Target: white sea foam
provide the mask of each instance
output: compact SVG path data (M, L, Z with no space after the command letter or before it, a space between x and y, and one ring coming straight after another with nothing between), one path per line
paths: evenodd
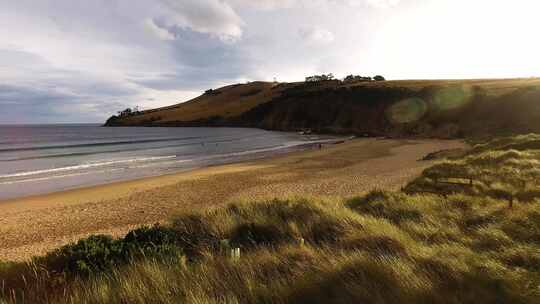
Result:
M169 160L177 158L177 155L167 155L169 156L139 157L129 159L111 160L87 163L71 166L39 170L29 171L0 175L0 179L17 179L26 177L30 177L38 175L61 173L73 171L79 171L83 170L116 165L136 163L151 163L160 161ZM291 142L287 144L238 152L215 154L210 156L188 159L181 159L169 162L171 164L198 161L206 161L214 159L230 157L237 157L259 153L268 152L290 148L301 145L325 142L325 140L317 141ZM153 164L142 164L136 167L141 168L151 166ZM61 175L64 177L67 175Z
M16 178L23 177L62 172L81 170L86 169L107 166L122 164L134 163L141 162L149 162L170 159L176 158L176 155L171 155L169 156L145 157L141 157L129 159L116 160L82 164L73 166L69 166L56 168L40 170L21 172L12 174L0 175L0 179Z
M68 174L58 175L53 175L42 177L33 178L18 180L11 180L3 182L0 182L0 185L8 185L21 183L36 182L47 181L52 179L56 179L72 177L76 177L93 174L108 173L119 171L124 170L122 169L112 169L110 170L95 171L89 172L81 172Z

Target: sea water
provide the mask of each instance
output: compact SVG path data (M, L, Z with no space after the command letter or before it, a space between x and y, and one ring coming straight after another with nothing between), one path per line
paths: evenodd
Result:
M285 152L331 139L327 137L313 136L305 136L293 133L275 132L256 129L238 128L171 128L117 127L111 128L88 124L70 125L0 125L0 200L52 192L119 181L166 174L194 168L258 158Z

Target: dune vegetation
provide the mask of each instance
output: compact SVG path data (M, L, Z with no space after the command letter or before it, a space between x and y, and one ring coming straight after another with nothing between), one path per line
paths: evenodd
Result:
M540 303L540 149L540 136L531 134L497 139L476 145L463 156L441 160L398 192L374 191L362 197L340 200L309 200L298 198L239 203L213 209L192 211L174 216L169 224L137 229L118 240L103 235L86 238L26 263L0 263L0 303Z

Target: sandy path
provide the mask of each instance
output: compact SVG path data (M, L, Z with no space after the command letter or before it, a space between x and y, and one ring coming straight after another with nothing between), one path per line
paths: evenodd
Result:
M393 189L398 188L421 172L430 162L417 161L428 153L439 150L465 146L458 141L416 140L389 140L361 139L342 144L315 150L297 152L269 159L207 168L165 176L111 184L21 199L0 202L0 260L23 260L35 255L43 254L54 248L91 234L102 233L121 235L130 229L141 225L167 221L174 213L187 209L222 205L232 201L298 196L347 197L358 195L375 188Z

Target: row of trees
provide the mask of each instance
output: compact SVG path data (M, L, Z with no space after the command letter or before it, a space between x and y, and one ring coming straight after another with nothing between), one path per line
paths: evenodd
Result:
M341 81L346 82L360 82L365 81L363 82L374 81L384 81L386 80L383 76L379 75L377 75L373 77L369 77L357 75L352 75L352 74L347 76ZM330 74L315 75L306 77L305 80L307 82L317 82L326 81L337 80L332 73L328 73Z
M373 77L366 76L354 75L351 74L351 75L346 76L343 81L346 82L359 82L380 81L384 81L386 80L383 76L379 75L377 75Z
M124 110L116 112L118 113L118 117L126 117L138 114L142 112L140 111L138 106L133 107L135 108L127 108Z
M334 80L334 75L331 73L328 74L316 75L306 77L305 81L308 82L318 82L325 81Z

